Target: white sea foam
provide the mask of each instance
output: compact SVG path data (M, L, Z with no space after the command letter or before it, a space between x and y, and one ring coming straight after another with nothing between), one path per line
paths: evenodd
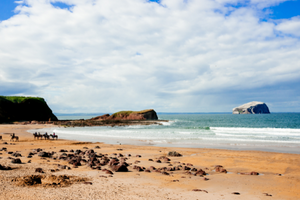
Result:
M200 125L197 121L191 122L188 120L172 119L172 121L161 123L164 125L137 126L115 127L93 127L61 128L33 130L31 132L37 131L42 133L47 131L48 133L55 132L61 139L70 139L88 141L98 141L110 143L116 143L116 141L134 144L141 142L147 145L172 145L188 147L201 147L204 145L208 146L221 145L245 147L255 146L264 147L271 147L275 149L283 147L290 147L300 148L300 129L284 128L256 128L234 127L225 127L213 126L209 127L205 124Z

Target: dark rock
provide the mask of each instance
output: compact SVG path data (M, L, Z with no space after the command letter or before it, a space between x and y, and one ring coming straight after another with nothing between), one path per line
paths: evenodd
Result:
M44 152L42 151L38 153L38 156L41 157L49 157L50 158L52 156L51 153L47 152Z
M12 170L12 168L8 166L4 166L0 164L0 170Z
M105 173L108 174L113 174L113 172L109 170L106 170Z
M17 157L22 157L22 155L20 153L16 152L11 155Z
M232 194L236 195L240 195L240 193L238 192L232 192Z
M208 193L206 190L198 189L194 189L191 191L198 191Z
M35 172L41 173L44 173L43 169L41 168L37 168L36 167Z
M222 167L224 166L218 165L215 166L215 171L221 173L227 173L227 170Z
M266 196L271 196L273 195L266 193L262 193Z
M170 151L169 153L168 151L168 156L178 157L183 156L181 154L175 151Z
M195 174L195 176L200 175L198 176L202 176L206 175L206 172L201 169L199 169Z
M22 163L20 159L18 158L14 159L12 159L11 163L17 164L21 164Z

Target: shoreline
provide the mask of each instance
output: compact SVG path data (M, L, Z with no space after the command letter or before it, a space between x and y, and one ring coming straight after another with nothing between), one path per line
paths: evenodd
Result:
M213 149L241 151L257 151L266 152L283 153L296 154L300 154L299 147L295 146L288 146L286 145L276 146L270 143L261 143L247 142L247 144L240 144L224 143L226 142L220 143L209 143L204 141L199 141L199 143L190 143L192 144L184 143L169 142L161 143L154 142L150 139L127 138L121 137L103 136L93 135L80 135L75 133L71 135L69 134L65 134L59 133L64 137L61 139L89 142L104 142L102 143L117 145L121 144L143 146L148 146L165 147L176 148L209 149ZM62 129L67 128L86 128L84 127L75 127L51 126ZM45 132L51 132L55 131L51 128L47 127L46 130L42 130ZM31 133L38 131L35 129L32 129L27 131ZM140 123L140 121L137 121L138 125L145 125ZM150 123L154 123L157 121L151 121L150 119ZM161 120L160 123L164 122L164 120ZM86 126L92 128L94 126ZM135 126L131 124L130 126ZM105 127L110 127L109 125ZM104 127L104 125L101 126Z
M4 136L2 142L8 142L7 146L2 143L1 148L6 147L8 151L0 151L0 165L11 166L14 170L1 170L1 183L0 190L3 195L0 199L19 199L29 197L34 194L31 199L38 199L43 197L43 191L50 192L52 196L47 195L42 199L69 199L78 197L80 190L83 199L95 199L100 198L113 199L117 198L130 199L164 199L168 198L175 199L270 199L264 193L272 195L272 199L299 199L300 195L298 191L300 187L300 155L296 154L256 151L201 148L163 147L152 146L116 145L101 143L82 142L73 140L34 140L32 135L25 131L35 128L53 127L53 125L0 125L0 136ZM103 178L99 176L107 176L102 170L93 170L84 165L74 168L65 161L61 160L43 159L35 155L31 159L25 156L34 149L40 148L46 151L54 151L60 156L60 149L70 150L80 149L84 151L84 147L110 155L122 153L124 155L131 154L126 162L133 163L128 168L131 172L115 172L112 177ZM10 179L28 174L40 174L33 170L39 166L46 172L42 175L72 175L88 178L92 185L75 183L67 187L29 186L15 186ZM168 163L177 166L179 161L183 167L190 163L197 169L201 168L209 174L203 177L191 175L182 170L172 172L168 171L169 175L153 172L149 173L136 171L132 165L142 166L147 168L151 166L161 166L168 167L167 163L157 163L149 160L164 156L170 151L176 151L182 154L182 157L168 157L172 160ZM22 154L20 158L24 164L12 164L7 157L12 157L9 151L14 152L18 151ZM57 168L57 164L71 166L70 171L66 169L51 173L50 168ZM15 132L20 138L20 142L10 142L8 133ZM229 173L219 173L213 170L215 165L222 165ZM256 176L238 174L251 172L256 171L262 175ZM105 188L105 194L100 194L99 187ZM13 192L11 187L18 187L18 191ZM193 191L193 189L200 189L205 191ZM240 195L231 194L238 191ZM100 149L95 149L95 146L100 146ZM135 155L142 155L136 158ZM29 159L32 163L27 163ZM90 192L84 192L83 189Z

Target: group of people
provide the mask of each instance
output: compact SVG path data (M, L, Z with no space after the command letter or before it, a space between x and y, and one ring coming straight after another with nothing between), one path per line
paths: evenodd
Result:
M36 131L33 135L36 137L42 137L49 138L50 136L54 138L55 137L57 137L53 131L53 134L52 135L48 135L48 134L46 131L44 134L40 134L40 132L37 133Z

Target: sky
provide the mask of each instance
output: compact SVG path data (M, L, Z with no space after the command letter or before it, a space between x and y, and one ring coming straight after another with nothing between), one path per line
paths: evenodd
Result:
M293 1L279 0L119 0L0 0L0 95L10 96L15 95L44 97L54 113L110 113L122 110L141 110L151 108L159 112L231 112L233 108L251 101L261 101L267 104L271 112L300 112L300 0Z

